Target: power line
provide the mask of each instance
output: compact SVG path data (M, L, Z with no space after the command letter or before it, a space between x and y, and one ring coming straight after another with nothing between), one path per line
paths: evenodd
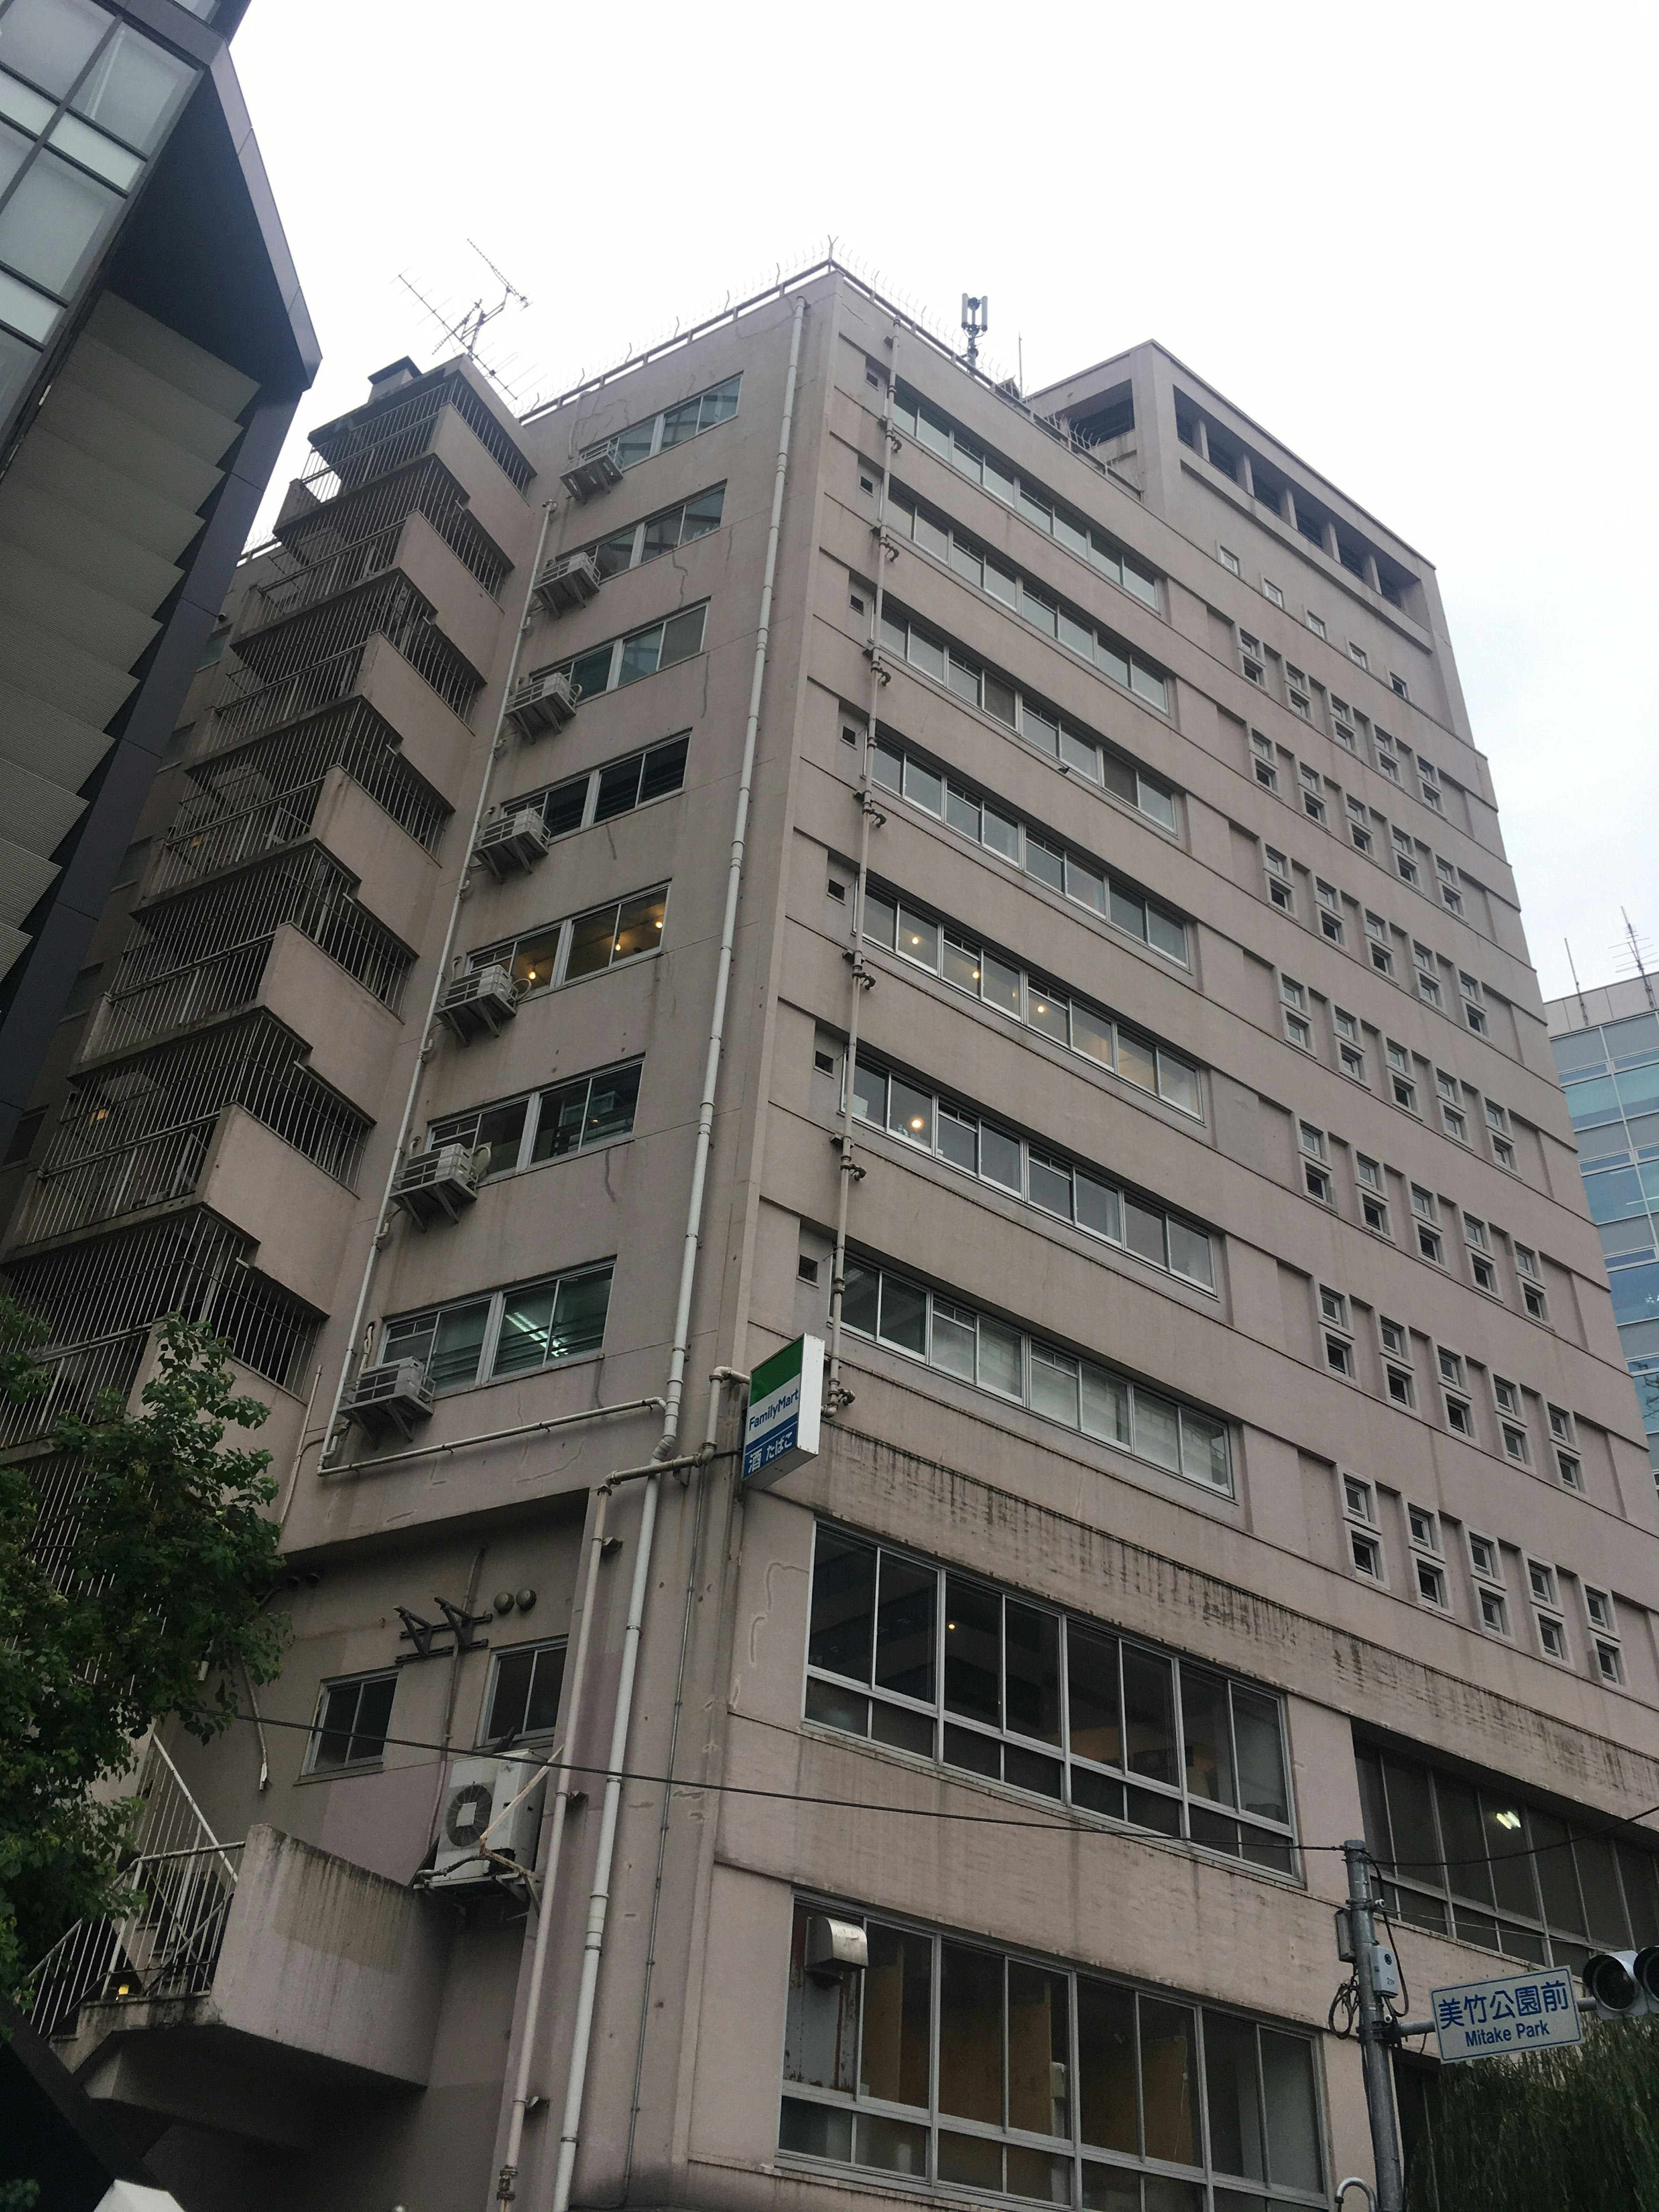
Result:
M654 1784L687 1791L739 1796L760 1800L932 1820L943 1825L980 1826L1047 1832L1116 1834L1118 1830L1058 1826L1055 1819L1038 1820L947 1812L931 1808L866 1802L622 1769L618 1778L624 1782ZM1504 1852L1504 1860L1540 1856L1579 1841L1620 1832L1624 1827L1659 1813L1657 1803L1624 1820L1575 1836L1571 1832L1556 1843ZM1448 1869L1496 1863L1489 1854L1462 1859L1396 1859L1376 1863L1381 1874L1421 1869ZM236 1711L236 1720L315 1734L320 1732L316 1723L277 1719L269 1715L258 1717ZM612 1770L554 1758L542 1762L548 1772L609 1776ZM453 1754L455 1747L430 1740L386 1735L382 1743ZM1341 1854L1343 1844L1316 1844L1291 1838L1299 1851ZM474 1756L524 1757L525 1753L482 1747ZM1161 1845L1170 1840L1147 1831L1147 1839ZM1061 1807L1060 1820L1069 1808Z

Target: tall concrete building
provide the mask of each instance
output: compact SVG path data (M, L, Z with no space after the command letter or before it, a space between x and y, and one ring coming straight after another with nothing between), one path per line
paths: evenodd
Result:
M216 1325L270 1416L295 1635L283 1676L210 1750L164 1738L145 1753L145 1913L70 1935L42 1969L37 2019L191 2212L351 2209L1033 2202L1100 2212L1289 2212L1371 2166L1356 2045L1328 2032L1345 1838L1370 1839L1416 2007L1431 1987L1659 1936L1658 1509L1495 812L1426 560L1156 343L1120 354L1030 399L988 381L846 273L826 265L514 422L469 363L381 371L362 408L313 433L317 459L239 582L230 649L198 680L184 757L156 782L137 902L101 925L106 981L17 1210L5 1267L50 1330L51 1395L10 1418L57 1516L75 1481L40 1440L52 1408L143 1380L167 1309ZM826 1368L818 1443L741 1479L744 1376L801 1339L805 1399Z
M1586 1200L1603 1249L1619 1337L1632 1378L1650 1460L1659 1480L1659 982L1644 973L1549 1002L1545 1008L1551 1043L1577 1141Z
M100 984L88 947L113 886L134 881L136 823L159 767L168 759L184 693L204 651L299 398L318 368L318 350L228 50L246 0L5 0L0 6L0 1152L12 1165L28 1161L78 1031L58 1032L64 1012L84 1012Z

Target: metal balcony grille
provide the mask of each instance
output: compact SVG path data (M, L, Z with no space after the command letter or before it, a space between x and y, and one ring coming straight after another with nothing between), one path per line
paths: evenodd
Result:
M308 835L325 779L330 769L339 766L426 851L433 850L451 809L403 758L392 727L364 700L352 700L228 756L212 755L191 771L191 786L144 886L147 896L157 896L268 854Z
M214 714L206 750L216 753L252 739L346 698L356 688L365 647L374 635L383 635L462 720L484 678L435 624L432 605L408 579L394 569L340 599L237 641L236 653L246 664L229 681Z
M72 1084L58 1130L28 1195L22 1218L21 1241L39 1241L179 1198L194 1190L221 1115L238 1103L330 1176L350 1188L372 1121L303 1065L310 1048L264 1012L98 1070Z
M487 592L494 595L512 567L507 556L471 515L466 491L435 457L428 456L413 465L279 525L280 548L265 563L270 580L256 585L245 608L243 635L263 630L395 563L404 525L412 514L422 514Z
M380 410L343 418L313 433L311 439L319 458L301 479L319 501L339 496L426 453L433 441L442 410L450 405L518 490L523 490L535 471L458 369L435 377Z
M143 1894L135 1910L118 1918L78 1923L35 1967L31 2025L44 2037L72 2035L82 2002L133 2002L204 1994L211 1986L235 1889L242 1844L220 1844L159 1741L153 1741L145 1754L135 1793L141 1801L134 1850L121 1869L124 1885Z
M291 923L394 1012L414 954L357 901L354 879L332 857L314 845L282 854L270 861L140 911L109 993L95 1018L86 1056L101 1055L151 1042L170 1030L249 1005L258 990L276 928Z
M52 1378L49 1390L23 1404L0 1407L0 1444L15 1444L47 1435L60 1413L89 1413L101 1392L131 1393L153 1323L174 1313L207 1327L228 1342L234 1359L281 1387L291 1387L302 1375L321 1317L292 1293L254 1270L255 1242L206 1209L195 1208L7 1263L6 1284L17 1301L45 1323L49 1335L36 1358Z

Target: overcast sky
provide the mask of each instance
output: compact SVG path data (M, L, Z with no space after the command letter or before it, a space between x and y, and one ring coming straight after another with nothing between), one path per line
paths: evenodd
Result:
M234 54L325 358L302 425L359 404L368 371L407 351L423 367L453 350L398 279L459 307L500 296L471 239L530 297L483 340L530 404L823 253L829 236L889 293L954 325L963 290L989 294L994 361L1036 387L1140 339L1154 337L1437 564L1477 741L1490 757L1544 994L1569 989L1564 937L1586 985L1614 975L1621 905L1659 949L1659 685L1653 648L1659 562L1659 422L1654 420L1654 9L1620 0L1567 11L1452 1L1390 5L950 7L552 7L546 0L254 1Z

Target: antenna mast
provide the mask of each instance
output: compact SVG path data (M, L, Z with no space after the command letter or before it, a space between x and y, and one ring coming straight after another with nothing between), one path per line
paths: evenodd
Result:
M482 295L458 316L434 303L405 272L399 272L398 282L411 294L425 313L460 349L465 357L476 362L510 398L514 396L500 372L477 354L478 343L484 329L515 301L521 310L532 305L529 300L470 238L466 242L501 288L500 297L489 306Z

